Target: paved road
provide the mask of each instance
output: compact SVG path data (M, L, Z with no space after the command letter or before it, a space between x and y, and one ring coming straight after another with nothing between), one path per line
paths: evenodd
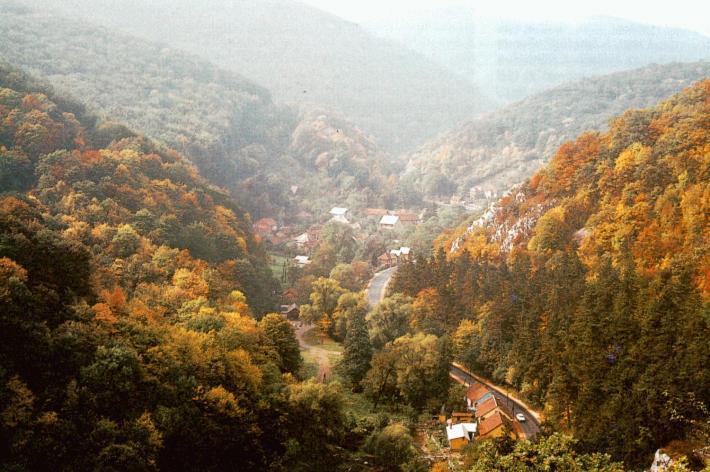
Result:
M541 429L538 421L532 413L522 405L516 401L508 397L502 392L496 389L496 386L488 384L502 409L512 416L518 413L522 413L525 417L527 421L517 422L527 438L533 439ZM477 380L468 373L453 365L450 372L455 376L470 384L472 382Z
M371 307L373 307L379 303L385 296L387 286L397 266L395 266L376 273L371 280L367 290L368 301Z

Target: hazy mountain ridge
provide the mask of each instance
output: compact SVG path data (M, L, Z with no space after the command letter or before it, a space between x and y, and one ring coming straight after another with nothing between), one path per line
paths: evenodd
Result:
M548 90L483 116L450 133L441 135L410 155L406 175L422 183L426 193L446 195L457 194L468 200L470 187L480 186L485 190L501 192L528 177L545 163L563 142L586 130L604 130L610 118L630 108L641 108L649 106L702 78L710 76L710 61L697 63L653 65L638 69L587 79Z
M100 1L70 0L51 6L70 16L97 21L122 31L167 43L211 60L222 67L237 71L270 89L276 100L333 108L351 118L389 150L402 150L460 122L485 107L482 98L469 83L422 56L392 42L374 37L357 25L303 4L289 0L242 0L236 1L212 0L200 2L150 1ZM44 5L27 0L29 4Z
M473 83L486 95L502 103L509 103L558 85L585 77L641 67L651 63L686 62L710 59L710 38L689 30L649 25L612 17L593 17L578 22L564 21L530 22L476 18L474 12L466 8L452 7L434 12L425 19L400 23L371 24L366 28L380 36L390 38L436 61Z
M330 194L332 200L347 200L350 194L369 186L376 189L369 198L379 198L380 182L390 173L388 159L372 139L347 120L332 111L308 112L274 104L266 90L233 73L224 71L199 58L143 40L39 13L6 9L0 11L0 32L8 41L0 53L1 57L50 81L62 92L73 91L94 111L124 122L130 126L181 151L197 165L204 176L229 190L255 217L285 213L299 205L303 198L321 199ZM297 131L310 123L316 117L339 131L326 139L338 139L339 166L314 167L308 142L291 143L298 138ZM289 189L292 185L314 192L292 195ZM354 184L340 185L355 172L359 175ZM310 143L322 147L322 137Z

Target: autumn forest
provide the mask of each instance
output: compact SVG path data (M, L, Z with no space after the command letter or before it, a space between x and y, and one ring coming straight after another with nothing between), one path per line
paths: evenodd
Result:
M498 24L495 29L464 21L467 14L452 7L416 24L353 23L306 3L278 0L129 2L73 0L50 6L39 0L0 3L0 471L270 471L535 472L710 471L710 38L691 31L601 17L575 30L561 23ZM526 84L506 72L514 61L534 72ZM554 39L563 32L579 40L563 46ZM510 45L527 43L518 57Z

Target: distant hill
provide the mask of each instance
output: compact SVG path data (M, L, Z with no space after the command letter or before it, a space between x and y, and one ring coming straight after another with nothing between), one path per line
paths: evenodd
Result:
M411 147L483 109L484 104L472 85L421 55L393 42L374 37L359 26L298 2L289 0L203 0L199 2L184 0L70 0L51 4L37 0L26 0L26 4L55 9L70 17L93 21L197 54L221 66L240 73L271 90L276 100L332 108L348 116L387 149L396 151Z
M60 91L80 97L91 110L107 118L119 120L134 129L169 145L185 154L209 180L227 188L254 217L287 215L303 203L309 208L334 206L335 202L366 205L382 197L385 177L394 171L388 168L388 158L369 135L343 117L330 111L300 111L292 107L274 104L268 91L237 74L223 70L198 57L148 41L44 14L17 8L0 8L0 36L4 38L0 57L49 81ZM294 195L290 188L295 185L300 190Z
M436 61L478 86L483 93L501 103L516 101L548 88L585 77L645 66L651 63L686 62L710 59L710 38L688 30L649 25L616 18L604 17L591 18L578 23L564 22L538 22L506 21L490 22L476 18L469 9L453 7L436 12L425 19L408 23L368 24L367 29L380 36L394 40Z
M455 131L440 136L410 154L407 169L407 178L416 182L430 195L459 195L465 199L481 200L486 195L479 192L472 197L469 189L480 186L482 192L500 192L527 178L547 161L561 144L585 130L602 130L607 128L609 119L627 109L647 107L691 84L710 75L710 61L682 64L653 65L639 69L578 81L543 92L472 121Z

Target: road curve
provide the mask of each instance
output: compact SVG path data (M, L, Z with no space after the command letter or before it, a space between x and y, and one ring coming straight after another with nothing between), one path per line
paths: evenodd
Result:
M465 383L469 384L474 381L482 382L491 389L499 405L513 418L515 414L522 413L527 420L523 422L517 422L527 439L533 439L540 431L539 413L533 411L519 400L511 397L505 390L469 372L460 366L452 365L450 372L453 378L460 383Z
M368 303L372 307L376 306L384 298L388 284L397 267L395 266L375 273L367 288Z

